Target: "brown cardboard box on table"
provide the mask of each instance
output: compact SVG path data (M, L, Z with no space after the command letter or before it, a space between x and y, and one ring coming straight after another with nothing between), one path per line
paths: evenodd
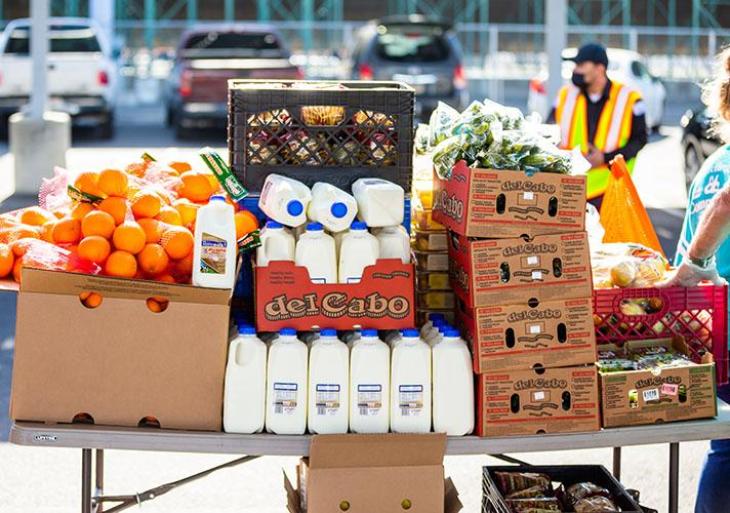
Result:
M596 431L600 429L600 420L597 370L595 365L532 370L509 371L480 375L477 390L477 435L489 437Z
M702 363L683 367L623 371L615 372L599 372L603 418L603 427L617 427L696 419L709 418L717 415L715 368L710 352L706 354ZM626 342L627 349L663 346L683 354L690 354L682 337L671 339ZM613 349L609 346L600 346L600 350Z
M586 177L544 172L538 172L531 176L522 171L469 168L464 161L459 161L453 168L451 177L446 180L434 179L433 219L455 232L468 237L489 238L506 238L581 231L585 230Z
M592 298L583 298L546 302L526 301L519 305L482 307L468 310L460 301L457 315L465 336L471 343L474 360L474 370L477 374L542 367L548 368L571 366L594 363L596 359L595 331L592 316Z
M446 436L442 434L398 434L364 435L347 434L313 436L308 458L303 458L297 469L298 490L294 488L285 475L289 513L329 513L343 511L350 513L402 513L405 509L412 513L455 513L463 509L451 480L444 480L443 458L445 452Z
M34 421L52 423L70 423L79 415L90 415L96 425L137 426L144 418L153 417L163 428L217 431L221 429L223 388L228 340L230 291L140 280L131 280L25 268L23 272L18 304L11 404L11 418L18 421ZM79 299L81 291L95 291L103 297L101 305L93 309L86 308ZM164 296L170 303L163 312L154 313L147 308L146 298Z
M496 305L522 304L532 298L542 301L587 298L592 296L592 274L587 234L583 232L544 235L528 238L477 240L458 235L452 232L449 236L449 257L451 281L455 292L465 303L468 308Z

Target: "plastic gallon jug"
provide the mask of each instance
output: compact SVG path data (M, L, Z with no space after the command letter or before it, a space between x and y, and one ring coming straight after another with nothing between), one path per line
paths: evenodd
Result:
M295 261L296 265L306 267L309 273L310 279L313 283L337 283L337 265L334 238L324 232L323 226L319 223L309 223L305 233L301 235L296 245L295 254Z
M199 208L196 220L194 238L192 284L196 286L219 288L233 288L236 277L236 264L238 251L233 207L226 202L224 196L212 196L208 204Z
M370 227L381 227L398 225L403 223L404 215L404 191L402 187L386 180L375 178L364 178L353 182L352 191L358 205L358 217Z
M340 232L332 233L332 236L335 242L336 254L337 262L339 262L340 254L341 247L344 236L349 232L349 227L348 229Z
M223 424L225 432L234 433L250 434L260 432L264 429L266 404L267 345L256 336L256 329L252 326L243 325L239 327L239 335L230 343L225 379Z
M432 348L443 340L444 336L444 333L448 330L454 329L455 328L444 321L443 323L437 323L435 329L431 332L429 336L425 341Z
M269 174L266 179L262 189L259 201L259 207L269 218L290 227L296 227L306 223L306 212L312 197L311 191L306 185L296 180L276 174Z
M458 330L450 329L445 331L443 340L432 349L433 376L433 426L435 432L443 432L450 436L462 436L472 432L474 427L474 393L472 361L466 342L460 338Z
M280 330L278 338L272 342L269 351L267 379L266 430L271 433L280 434L300 435L305 433L307 425L307 418L308 350L306 345L297 338L295 330L290 328Z
M354 197L342 190L332 185L321 182L316 182L312 189L312 199L309 205L307 213L310 220L321 223L325 228L331 232L340 232L347 229L351 224L357 213L357 203Z
M336 329L323 329L320 333L320 338L311 346L309 368L309 393L308 426L310 433L319 434L348 433L349 400L349 348L337 338Z
M407 265L411 260L411 256L410 237L405 229L402 225L385 227L377 232L376 237L379 243L379 258L384 259L392 259L397 258Z
M357 283L361 281L364 268L375 264L379 254L379 249L378 240L371 234L367 230L367 226L361 222L353 222L349 232L343 237L339 258L339 283Z
M391 375L391 428L392 432L411 433L425 433L431 430L431 350L427 344L420 339L418 330L414 329L403 330L401 341L396 344L392 352Z
M256 262L258 266L267 266L270 261L294 261L295 251L295 239L291 232L280 223L273 221L268 221L260 234L260 240L261 244L257 249Z
M362 336L352 348L350 359L350 430L357 433L387 433L390 425L390 349L388 345L380 340L376 330L367 329L362 331Z
M434 321L439 320L445 320L445 316L440 313L429 313L427 318L427 322L421 327L420 331L421 337L425 339L426 336L430 331L433 326Z

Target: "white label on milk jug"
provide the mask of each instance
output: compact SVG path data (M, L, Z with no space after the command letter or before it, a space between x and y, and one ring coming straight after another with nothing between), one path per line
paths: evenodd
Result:
M316 411L317 415L329 416L338 414L341 405L340 398L340 385L336 384L316 384Z
M424 401L424 389L423 385L399 385L399 405L401 412L401 416L408 417L420 416L423 409Z
M203 233L201 239L200 273L209 274L226 274L226 264L227 244L226 240L207 233Z
M280 383L276 382L273 384L274 396L274 413L277 414L291 415L296 411L297 405L297 399L298 385L295 383Z
M377 416L382 408L382 385L373 385L363 384L357 386L357 405L360 416Z

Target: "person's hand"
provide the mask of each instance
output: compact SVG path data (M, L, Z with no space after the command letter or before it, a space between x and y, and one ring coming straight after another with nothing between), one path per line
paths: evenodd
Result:
M593 169L594 168L601 166L605 164L605 158L604 153L597 149L593 144L589 144L589 151L585 157L590 163Z
M715 285L724 285L728 283L718 274L714 261L705 268L700 267L688 261L683 261L680 265L675 274L669 280L657 285L660 287L670 287L674 286L685 287L693 287L704 281L712 282Z

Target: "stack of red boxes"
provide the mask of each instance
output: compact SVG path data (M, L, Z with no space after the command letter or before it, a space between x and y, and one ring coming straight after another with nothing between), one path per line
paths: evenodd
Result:
M592 315L592 276L587 235L585 231L585 177L540 173L530 176L522 171L500 171L470 168L460 161L454 168L449 180L436 180L433 218L447 227L451 283L457 297L457 317L463 333L472 345L475 371L478 375L477 400L477 432L481 437L599 430L600 422L597 376L595 367L596 349Z

